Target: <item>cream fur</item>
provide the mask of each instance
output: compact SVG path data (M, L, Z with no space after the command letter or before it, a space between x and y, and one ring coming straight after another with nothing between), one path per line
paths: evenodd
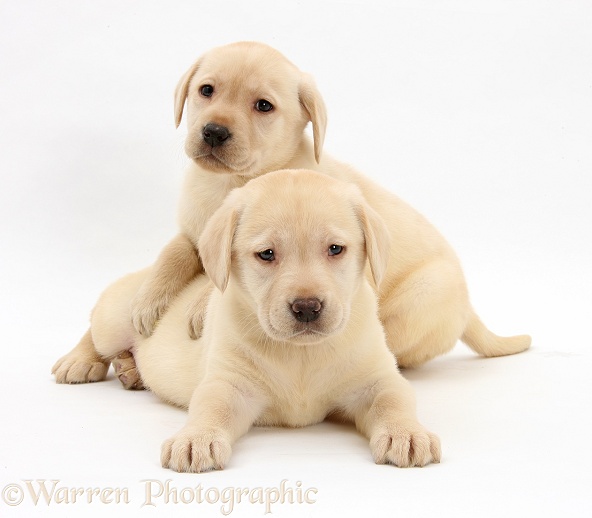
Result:
M184 327L185 309L208 281L205 276L198 276L172 302L150 337L144 337L131 328L129 304L149 273L149 269L127 276L105 290L93 312L91 330L94 345L102 358L110 358L132 343L135 359L145 385L166 401L190 409L187 426L162 445L162 466L178 471L196 472L223 468L229 460L232 443L253 425L304 426L322 421L330 414L352 421L368 437L375 462L418 467L440 459L439 439L417 422L412 389L398 371L395 359L388 349L378 315L376 295L364 274L368 250L372 250L371 264L376 280L382 277L388 255L388 239L383 221L367 204L357 188L311 171L294 170L266 174L232 193L212 217L198 242L206 270L218 287L209 297L203 334L197 342L190 339ZM312 296L323 302L319 318L309 322L298 321L290 308L294 300ZM274 250L274 261L262 261L256 253L269 249ZM343 247L341 253L330 256L329 249L333 243Z
M165 247L153 268L145 275L133 301L131 319L136 330L146 336L151 335L155 324L178 294L203 269L198 252L198 240L208 220L233 188L240 187L253 178L279 168L298 168L316 170L358 186L369 203L386 223L393 246L378 291L379 315L385 330L388 345L402 367L416 366L450 350L459 338L482 356L497 356L521 352L530 346L530 336L498 337L486 328L471 307L461 266L453 250L431 224L407 204L350 167L321 152L327 122L324 103L310 76L300 71L276 50L259 43L237 43L214 49L203 56L182 76L175 93L175 121L179 125L186 105L188 131L185 150L192 160L188 168L179 206L180 233ZM82 383L104 379L111 359L100 358L87 332L73 350L56 363L53 370L57 383ZM188 332L194 338L201 334L204 307L212 286L202 283L200 292L186 307L187 316L179 332ZM229 126L233 134L228 144L209 150L204 147L200 129L211 121ZM253 105L261 98L271 101L276 109L266 113L257 112ZM201 97L199 89L205 83L215 87L212 97ZM314 143L303 132L308 122L312 122Z
M164 251L133 303L133 322L139 332L149 336L156 321L176 294L201 268L198 258L190 252L192 246L179 247L179 242L191 243L196 248L206 223L232 188L240 187L252 178L280 168L300 168L316 170L358 186L369 203L386 222L394 246L390 255L384 281L379 288L380 317L385 329L388 345L402 367L416 366L450 350L459 338L483 356L496 356L521 352L530 346L530 336L502 338L490 332L481 322L471 307L461 266L453 250L431 224L407 204L350 167L322 153L326 122L325 105L310 76L300 71L276 50L260 43L237 43L214 49L200 58L180 80L175 97L175 122L179 124L186 104L188 131L185 148L192 161L188 169L180 203L179 218L181 233ZM200 131L209 122L226 125L233 135L226 144L213 149L204 142ZM198 300L188 314L190 334L197 337L202 319ZM253 108L258 99L266 99L276 107L270 113L260 113ZM205 83L214 87L213 96L204 97L199 90ZM304 135L304 128L310 120L313 128L314 144ZM182 263L184 267L167 268L167 264Z

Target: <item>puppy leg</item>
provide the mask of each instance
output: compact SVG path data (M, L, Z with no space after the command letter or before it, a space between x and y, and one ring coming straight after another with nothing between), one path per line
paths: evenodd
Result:
M137 368L135 358L131 351L127 350L119 354L112 362L115 373L125 390L144 390L145 388L139 372Z
M360 396L350 402L346 412L353 415L357 428L370 439L370 446L373 457L377 464L392 464L399 467L424 466L432 462L440 463L441 449L439 438L434 434L426 430L418 421L415 414L415 402L413 393L409 383L395 370L390 375L376 382L367 385L365 389L359 392Z
M452 349L465 329L469 313L469 302L465 281L459 266L450 261L440 260L428 264L406 276L403 281L393 289L380 296L380 317L384 327L389 348L395 355L400 367L416 367L439 355L446 353Z
M131 326L129 304L150 271L147 269L126 276L109 286L101 295L91 315L91 326L79 343L72 351L57 361L52 370L58 383L81 383L104 380L106 376L111 360L124 351L129 351L134 345L139 336Z
M161 451L161 462L163 467L179 472L201 472L224 468L231 456L231 447L235 440L246 433L263 410L265 403L263 398L255 396L255 388L248 382L217 380L204 380L195 390L189 406L189 420L185 427L173 437L163 443Z
M75 348L56 362L52 368L52 372L55 376L57 383L84 383L100 381L105 379L110 363L109 361L101 357L95 348L90 329L89 328Z
M201 335L203 328L204 321L210 295L214 287L212 282L208 281L197 292L194 299L187 309L188 329L189 336L194 340L198 339Z
M92 341L92 337L89 329L75 348L69 353L57 361L51 369L56 378L56 382L74 384L101 381L105 379L111 362L107 359L102 358L97 352ZM133 356L130 351L124 351L113 359L113 365L115 373L125 389L142 390L144 387Z
M158 320L163 314L171 300L203 269L197 251L189 238L183 234L179 234L164 248L157 260L151 273L140 289L132 302L131 320L136 331L145 336L151 335Z
M115 373L125 389L132 389L139 390L144 388L133 354L135 345L141 340L141 336L135 331L130 318L130 304L140 288L150 274L150 269L145 270L128 275L115 282L103 292L93 311L91 318L91 328L97 351L102 357L111 359Z

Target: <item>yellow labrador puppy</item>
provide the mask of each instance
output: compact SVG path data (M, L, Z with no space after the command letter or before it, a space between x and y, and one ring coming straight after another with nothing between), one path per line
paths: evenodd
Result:
M198 59L180 80L175 93L175 121L179 125L186 104L188 131L185 149L191 160L181 197L179 215L180 232L164 249L133 300L131 318L137 331L148 337L172 300L198 274L203 272L198 241L208 220L231 190L260 175L282 168L313 169L358 186L369 203L386 222L394 246L390 255L384 281L378 289L380 318L384 326L389 347L402 367L416 366L452 349L459 338L482 356L495 356L517 353L530 347L530 336L498 337L484 326L471 307L462 270L454 251L431 224L406 203L351 168L322 153L326 122L325 105L310 76L302 72L277 51L263 44L242 42L216 48ZM76 348L58 362L54 370L58 382L73 383L99 381L105 377L109 364L98 356L87 332ZM189 333L193 338L200 335L204 309L210 287L205 285L188 310ZM313 142L304 134L307 123L312 122Z
M228 462L233 442L255 425L307 426L333 415L353 422L369 440L374 461L403 467L418 466L440 461L440 440L417 421L412 390L397 368L396 360L387 347L378 314L376 295L364 273L368 258L375 284L381 284L388 264L388 230L376 212L368 206L357 188L313 171L290 170L267 174L232 192L208 222L198 243L204 267L217 288L209 297L203 334L197 342L188 337L184 323L186 307L209 281L206 276L198 276L173 300L150 337L143 337L131 326L130 302L152 272L148 269L125 277L106 290L92 313L91 332L95 348L106 359L131 346L144 384L165 401L190 409L186 427L162 445L161 465L176 471L197 472L223 468Z

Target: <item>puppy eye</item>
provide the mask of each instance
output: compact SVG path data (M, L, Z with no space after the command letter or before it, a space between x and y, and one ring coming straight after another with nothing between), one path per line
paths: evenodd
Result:
M272 110L273 109L273 105L268 101L264 99L263 99L256 101L255 106L256 110L260 111L261 112L268 112Z
M205 97L209 97L213 94L214 90L213 86L207 84L200 87L200 94Z
M332 256L341 254L344 248L343 246L332 244L330 246L328 250L329 256Z
M268 249L257 253L258 257L264 261L271 261L275 260L274 250Z

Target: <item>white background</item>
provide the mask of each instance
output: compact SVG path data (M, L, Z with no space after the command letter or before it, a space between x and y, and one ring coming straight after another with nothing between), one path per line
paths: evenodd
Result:
M340 0L190 2L1 0L0 7L0 488L6 501L26 479L55 479L66 488L129 488L130 504L34 504L27 491L21 505L10 507L0 498L0 516L160 516L174 511L187 516L220 516L220 504L176 504L155 499L156 506L144 506L144 479L171 480L172 487L272 488L286 478L290 487L317 488L316 504L275 504L273 516L591 516L590 388L592 297L591 197L592 189L592 7L588 1ZM106 382L83 386L56 386L49 372L55 360L73 347L87 327L88 315L101 289L121 275L151 263L176 230L176 203L186 160L183 153L184 126L174 130L172 92L179 77L199 54L214 46L246 38L271 43L316 78L330 112L325 151L365 172L427 215L455 247L463 263L475 307L489 327L500 334L531 333L533 350L515 357L481 360L461 344L450 354L406 375L416 388L421 421L442 438L443 463L409 471L373 464L366 441L350 427L325 424L300 430L255 429L237 443L226 471L198 475L176 474L159 467L160 443L184 425L185 413L160 403L152 394L124 392L111 374ZM264 506L247 502L236 506L231 516L264 516Z

